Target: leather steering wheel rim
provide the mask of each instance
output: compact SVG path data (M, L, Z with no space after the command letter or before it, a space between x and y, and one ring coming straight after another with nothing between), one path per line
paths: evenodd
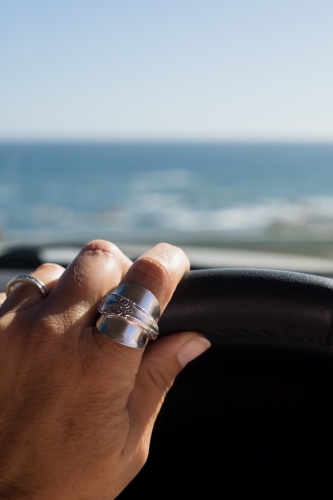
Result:
M333 344L333 279L300 273L270 270L246 269L211 269L209 270L191 271L183 277L160 321L160 334L164 335L180 331L197 331L204 334L225 334L229 335L242 334L265 337L269 336L306 342L316 346L330 348Z

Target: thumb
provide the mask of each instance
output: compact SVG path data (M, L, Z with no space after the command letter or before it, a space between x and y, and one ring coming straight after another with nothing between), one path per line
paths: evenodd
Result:
M140 367L136 377L135 385L128 402L128 409L131 424L127 444L132 451L140 442L143 438L146 442L140 444L144 446L146 453L147 453L153 426L162 404L167 393L180 371L191 361L207 350L210 346L210 342L205 337L194 332L184 332L165 337L160 339L156 342L150 344L144 353Z

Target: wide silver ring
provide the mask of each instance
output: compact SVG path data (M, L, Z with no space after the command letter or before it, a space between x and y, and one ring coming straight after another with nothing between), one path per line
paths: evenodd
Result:
M24 283L32 285L36 287L40 291L44 298L45 297L46 297L49 293L45 285L42 281L35 277L30 275L18 275L7 283L6 290L6 295L8 296L13 290L15 285L19 283Z
M144 348L149 340L153 340L157 338L159 332L157 323L161 315L160 306L156 297L147 289L137 284L127 283L119 286L105 297L98 310L100 315L96 323L96 327L100 333L117 342L135 348Z

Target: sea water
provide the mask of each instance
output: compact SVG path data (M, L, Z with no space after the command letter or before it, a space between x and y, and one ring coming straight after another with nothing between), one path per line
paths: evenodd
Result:
M158 143L32 144L1 143L0 148L0 237L3 241L20 240L29 241L82 241L99 236L117 240L148 241L167 239L172 241L215 244L227 239L266 239L278 237L289 238L318 238L333 239L333 144L240 144Z

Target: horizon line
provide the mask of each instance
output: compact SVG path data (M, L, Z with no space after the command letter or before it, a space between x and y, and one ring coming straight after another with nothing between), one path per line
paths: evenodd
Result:
M311 138L307 137L301 138L247 138L243 137L235 138L188 138L184 137L176 138L139 138L103 137L99 138L95 137L0 137L0 145L9 144L87 144L208 144L297 144L314 144L333 145L333 138Z

